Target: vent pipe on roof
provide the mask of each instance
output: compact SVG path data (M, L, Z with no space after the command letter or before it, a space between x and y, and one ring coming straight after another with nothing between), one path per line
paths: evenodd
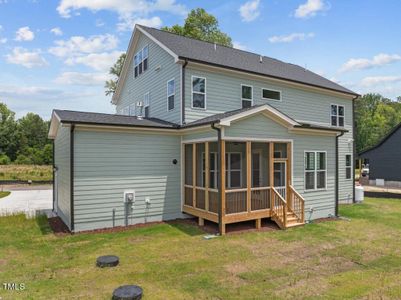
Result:
M260 63L263 63L263 58L261 54L260 57Z
M214 43L214 49L216 52L217 48L217 43Z

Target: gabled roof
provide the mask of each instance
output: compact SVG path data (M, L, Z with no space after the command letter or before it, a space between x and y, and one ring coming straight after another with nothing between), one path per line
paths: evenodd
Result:
M358 153L359 157L360 156L369 152L379 147L383 144L395 133L401 128L401 123L399 123L399 124L392 128L390 132L383 138L374 146L366 149Z
M291 129L298 129L330 131L339 132L348 130L326 126L315 125L299 122L286 115L268 104L253 106L248 108L244 108L213 115L187 124L181 125L154 118L139 118L135 116L131 116L112 114L85 112L62 110L54 110L52 115L51 124L49 131L49 138L55 138L59 124L93 125L97 126L120 127L136 128L143 129L150 128L164 130L176 130L194 128L215 124L221 126L230 126L231 123L256 114L261 113L273 119L277 122Z
M342 86L304 68L296 65L265 56L261 56L257 54L229 47L218 45L208 42L182 36L158 29L137 25L137 27L153 37L182 60L186 59L191 61L209 64L226 68L233 69L256 74L299 83L331 90L355 96L359 96L358 94Z

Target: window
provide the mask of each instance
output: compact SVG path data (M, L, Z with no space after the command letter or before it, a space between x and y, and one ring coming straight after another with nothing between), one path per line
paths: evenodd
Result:
M174 109L175 101L175 82L173 78L172 80L168 81L167 84L167 94L168 106L168 110L170 110Z
M281 101L281 92L279 91L267 89L262 88L262 98L265 99L270 100L274 100Z
M252 107L253 97L253 87L251 86L245 85L241 85L241 92L242 108Z
M305 152L305 190L312 190L325 189L326 187L327 168L326 163L326 152L310 151Z
M201 77L192 76L192 107L195 108L200 108L205 109L206 107L206 79Z
M144 110L145 118L148 118L149 117L149 113L150 99L150 94L149 92L144 95Z
M217 153L215 152L210 152L209 155L209 172L210 170L209 177L209 187L212 188L217 188L218 175L217 164ZM202 152L202 180L203 180L202 185L204 188L205 184L205 158L205 154L206 153Z
M146 71L148 68L148 54L149 50L148 46L145 46L145 47L136 53L134 57L134 76L135 78L139 75Z
M337 126L344 127L345 122L344 121L344 114L345 116L344 106L341 106L333 104L331 106L331 125L333 126Z
M231 188L240 188L242 185L242 168L241 170L242 160L241 153L233 152L228 152L230 153L226 153L226 187Z
M351 159L351 155L346 155L346 169L345 167L346 173L346 179L351 179L352 175L352 168Z

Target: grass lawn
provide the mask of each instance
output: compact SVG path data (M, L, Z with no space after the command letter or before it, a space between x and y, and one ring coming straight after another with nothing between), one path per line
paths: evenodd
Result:
M5 197L9 195L11 193L8 191L0 191L0 199Z
M193 226L160 224L114 233L80 234L72 236L53 236L44 218L26 220L24 216L0 217L0 258L1 282L25 283L27 290L20 292L11 292L0 289L0 298L7 299L110 299L113 289L123 284L138 284L144 288L145 299L348 299L352 298L375 299L401 299L401 200L383 200L368 198L363 205L341 206L340 213L352 221L334 221L312 224L284 231L256 232L229 235L209 240L203 240L203 233ZM120 256L120 266L109 269L100 269L95 267L96 256L114 254Z
M44 181L48 181L52 180L52 166L44 165L45 166L33 165L0 165L0 180L21 180Z

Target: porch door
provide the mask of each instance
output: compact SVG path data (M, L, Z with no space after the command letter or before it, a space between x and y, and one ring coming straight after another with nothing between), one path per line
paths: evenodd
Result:
M284 161L280 162L274 162L274 186L279 194L285 199L286 199L286 163L287 162Z

